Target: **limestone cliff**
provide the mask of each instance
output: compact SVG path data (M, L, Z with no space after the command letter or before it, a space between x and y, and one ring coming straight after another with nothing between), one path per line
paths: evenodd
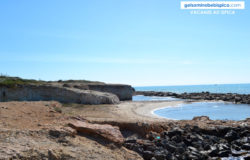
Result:
M112 104L119 103L119 98L115 95L110 93L102 92L87 90L82 90L74 88L68 88L55 86L47 85L18 85L20 86L12 87L3 87L5 86L0 87L0 101L43 101L54 100L65 103L71 103L92 104Z
M130 85L114 84L90 84L86 85L82 85L74 86L74 87L81 89L96 90L94 91L106 92L114 94L118 96L118 97L121 101L126 100L131 100L133 95L133 89Z
M73 80L61 81L63 80L55 81L40 81L34 80L24 79L17 77L0 76L0 101L29 101L50 100L54 100L65 103L71 103L94 104L112 104L119 103L120 100L131 100L134 91L132 87L128 85L116 84L106 84L102 82L95 81L77 80Z

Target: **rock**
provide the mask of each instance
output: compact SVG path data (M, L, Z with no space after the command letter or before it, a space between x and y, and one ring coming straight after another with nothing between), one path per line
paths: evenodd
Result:
M209 144L205 144L203 149L206 150L210 150L211 149Z
M202 145L202 141L194 141L193 143L192 141L192 146L198 149L202 149L203 143Z
M88 134L95 134L107 139L108 140L112 142L118 143L120 144L124 142L124 138L121 133L119 129L119 127L114 126L107 124L94 124L77 120L76 120L69 123L69 126L77 130L77 132Z
M232 130L232 127L223 126L221 125L222 126L217 126L216 129L217 130L216 135L219 136L223 137L224 136L231 130Z
M231 130L227 132L225 136L225 140L226 139L229 141L231 141L235 140L239 137L238 133L233 130Z
M134 92L133 88L129 85L112 84L89 84L88 87L91 91L92 90L103 92L111 93L116 95L117 97L118 95L119 100L132 100L132 97Z
M62 87L72 87L68 84L66 83L62 85L64 86Z
M217 157L219 152L219 151L216 146L212 146L210 151L209 152L209 156L213 157Z
M175 135L177 136L173 136L171 139L171 140L177 142L175 143L180 143L182 140L181 136L179 135Z
M158 160L165 160L166 158L166 156L164 152L162 152L158 151L154 153L154 157Z
M239 102L243 99L239 96L236 96L235 98L235 102Z
M159 147L152 145L151 146L147 146L146 149L147 150L153 152L159 149L157 148Z
M208 116L197 116L193 118L193 120L198 121L209 121L210 120Z
M144 151L143 154L143 158L146 160L151 160L151 158L155 155L150 151Z
M2 86L2 88L0 85L0 101L48 101L53 100L58 101L64 103L71 103L92 104L115 104L119 103L119 99L115 94L104 92L94 91L88 90L84 90L73 88L64 87L47 85L21 85L23 86L19 86L10 88ZM4 92L5 96L3 97L1 93Z
M168 132L167 135L171 138L173 136L178 135L182 135L184 131L178 127L175 127L175 128Z
M76 135L76 130L73 129L69 127L64 127L64 128L49 130L49 135L54 138L66 137L67 136L72 136Z
M161 131L160 137L164 139L168 138L168 132L167 131L163 131L162 133Z
M199 151L195 148L191 146L189 146L188 149L189 151L193 151L197 152Z
M167 143L165 143L164 146L168 151L172 153L176 151L177 149L177 147L171 144Z
M224 151L220 151L218 154L219 157L230 157L228 156L232 153L231 152L230 150L226 150Z
M220 151L230 150L230 147L226 144L218 144L217 146Z
M195 160L200 160L201 158L201 156L199 152L192 151L188 154L190 154L189 157L190 159Z
M4 109L8 109L8 107L2 106L0 108Z
M238 146L233 144L232 147L234 150L239 151L242 149Z
M177 147L176 150L177 153L182 154L185 152L185 148L181 147Z
M248 142L247 144L244 144L240 147L245 150L250 150L250 144Z
M227 94L205 93L207 92L199 93L184 93L180 94L168 92L162 92L144 91L138 91L134 94L140 95L151 96L171 96L177 98L188 99L201 100L199 99L212 100L221 100L226 101L233 102L237 103L250 104L250 95L238 94L230 94L232 93Z
M54 152L52 150L48 150L48 159L53 160L58 160L60 157Z
M249 130L245 130L240 133L240 137L250 137L250 131Z
M125 143L136 143L136 138L129 138L125 140Z

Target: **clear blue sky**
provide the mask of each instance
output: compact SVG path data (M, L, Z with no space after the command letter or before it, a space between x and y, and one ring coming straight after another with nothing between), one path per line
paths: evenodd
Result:
M239 11L234 15L190 15L188 11L180 10L180 1L158 0L21 0L1 0L0 5L0 73L28 78L48 80L69 79L78 79L97 80L112 83L122 83L131 84L136 86L155 85L211 84L220 83L250 83L250 11L246 2L246 9Z

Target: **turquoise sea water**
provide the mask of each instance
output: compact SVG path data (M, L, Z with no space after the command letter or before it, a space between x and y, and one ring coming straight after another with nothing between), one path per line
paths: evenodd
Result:
M217 120L243 120L247 118L250 118L250 105L242 104L238 104L219 102L197 102L195 103L183 104L176 107L170 107L159 109L154 111L154 115L155 114L159 116L171 119L180 120L189 120L196 116L209 116L210 119Z
M136 91L163 91L170 92L181 93L188 92L186 93L197 92L203 92L207 91L213 93L231 93L246 94L250 94L250 84L220 84L216 85L193 85L175 86L154 86L138 87L134 87Z

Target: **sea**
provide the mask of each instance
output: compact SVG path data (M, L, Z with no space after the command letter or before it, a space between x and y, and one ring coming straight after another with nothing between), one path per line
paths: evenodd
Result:
M134 87L136 91L160 91L167 92L182 93L187 92L185 93L200 92L221 93L231 93L246 94L250 94L250 83L248 84L222 84L204 85L191 85L173 86L150 86L138 87Z
M250 105L219 102L201 102L197 103L185 103L178 106L167 106L164 108L159 108L151 112L157 115L163 117L170 119L183 120L189 120L196 116L208 116L214 120L242 120L250 117ZM136 91L160 91L167 92L182 93L187 92L185 93L199 92L222 93L231 93L246 94L250 94L250 84L217 84L213 85L196 85L174 86L154 86L138 87L134 87ZM179 100L184 101L181 99L170 97L145 96L140 95L133 96L133 101L177 101Z
M194 118L192 117L199 116L208 116L210 119L215 120L243 120L250 117L250 106L245 104L237 104L221 102L194 102L196 103L191 103L181 104L177 106L169 107L158 109L156 109L153 113L159 116L171 119L180 120L190 120Z

